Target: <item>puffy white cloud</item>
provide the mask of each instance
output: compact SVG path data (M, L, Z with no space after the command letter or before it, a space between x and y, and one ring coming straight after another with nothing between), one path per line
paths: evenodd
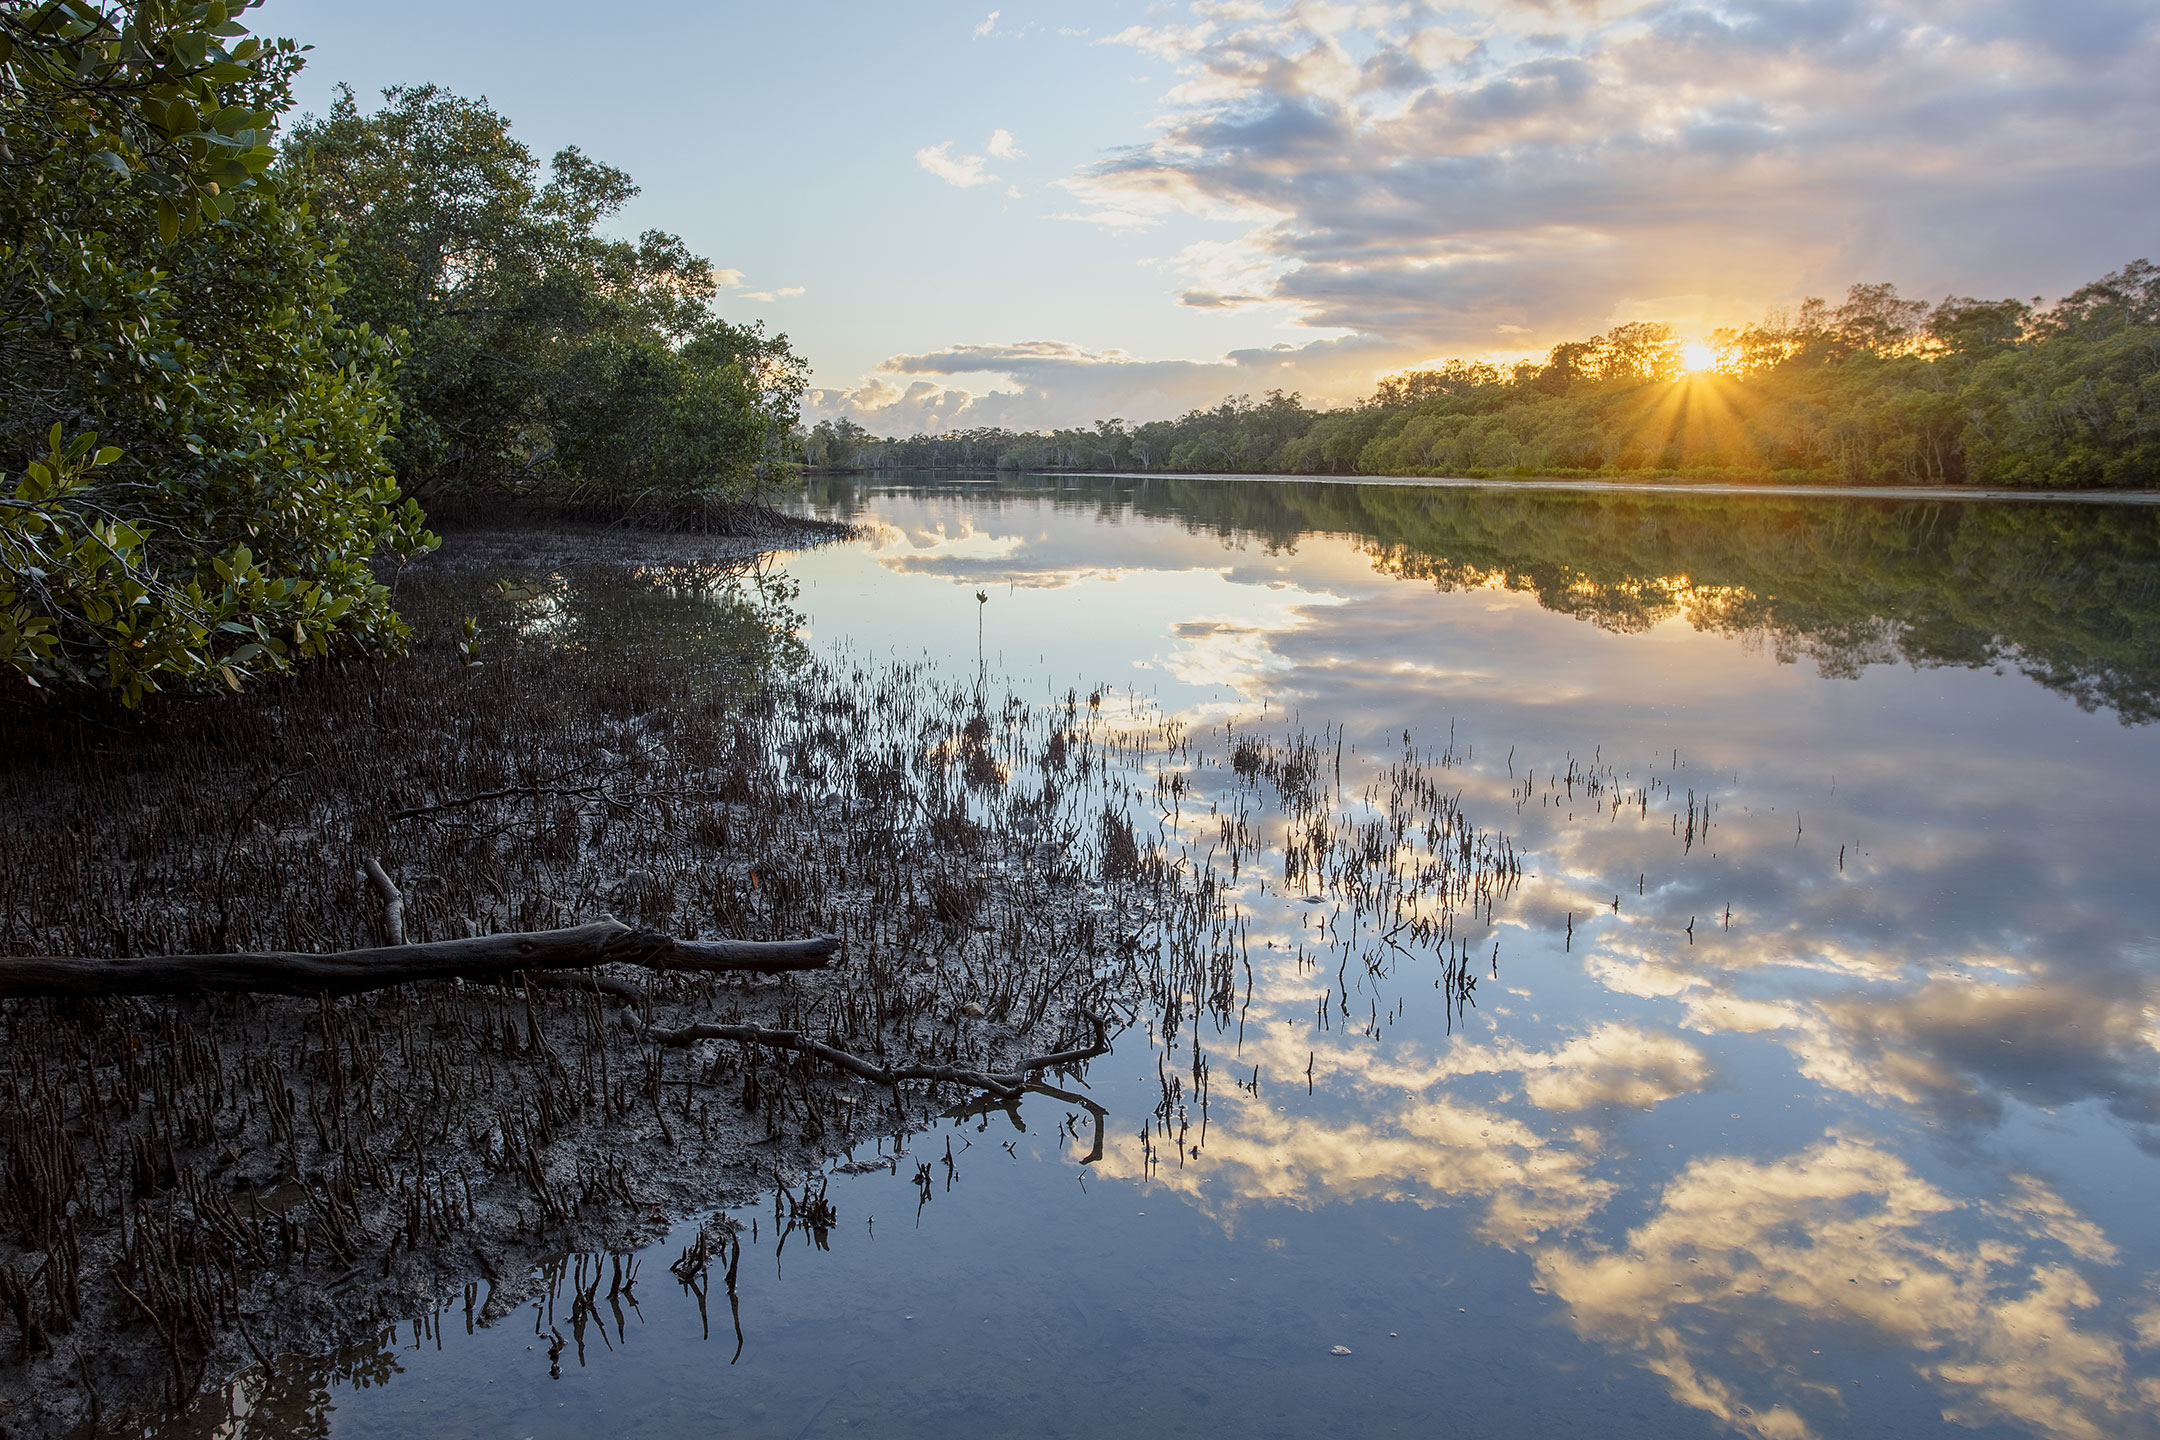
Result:
M1530 1101L1544 1110L1568 1113L1612 1104L1643 1108L1704 1088L1708 1078L1709 1064L1698 1049L1676 1036L1632 1025L1610 1024L1572 1040L1549 1054L1523 1056L1524 1087Z
M1385 1111L1363 1120L1332 1121L1281 1113L1266 1105L1228 1100L1210 1130L1205 1165L1152 1171L1132 1146L1116 1146L1099 1166L1099 1173L1126 1179L1149 1178L1227 1223L1250 1205L1281 1204L1310 1209L1352 1198L1386 1199L1432 1208L1468 1202L1482 1204L1479 1232L1489 1241L1515 1246L1579 1226L1616 1193L1613 1181L1595 1175L1595 1151L1549 1137L1506 1113L1437 1096L1387 1097Z
M988 171L986 158L978 155L951 155L952 142L946 141L919 150L914 154L919 167L949 184L959 188L970 188L994 182L998 177Z
M972 188L997 182L999 177L989 169L989 157L1008 161L1024 159L1026 152L1020 148L1008 130L999 128L994 130L985 146L986 155L952 153L954 141L946 141L915 151L915 160L920 168L957 188Z
M2055 1249L2088 1263L2112 1263L2115 1250L2095 1226L2031 1177L2017 1177L2019 1203L1991 1211L2008 1226L1986 1239L1963 1239L1949 1222L1964 1207L1880 1146L1858 1137L1834 1135L1805 1151L1770 1161L1722 1155L1692 1163L1668 1184L1648 1217L1613 1248L1552 1244L1535 1247L1539 1278L1567 1303L1578 1332L1639 1356L1681 1402L1711 1414L1741 1434L1784 1440L1816 1435L1803 1412L1840 1402L1806 1358L1825 1324L1834 1322L1863 1342L1918 1351L1921 1371L1945 1388L1949 1418L1977 1428L2005 1420L2033 1434L2075 1440L2154 1434L2152 1417L2120 1340L2106 1331L2094 1288ZM1762 1357L1792 1357L1783 1372Z
M1645 1109L1704 1089L1710 1080L1710 1062L1695 1045L1671 1033L1621 1021L1598 1026L1541 1052L1504 1039L1481 1045L1458 1040L1428 1071L1409 1066L1382 1076L1389 1086L1430 1084L1441 1078L1482 1074L1519 1075L1525 1098L1541 1110L1565 1114L1615 1106Z
M711 273L717 289L727 293L727 299L763 303L798 297L806 293L805 287L800 285L755 290L747 288L747 277L742 270L730 268L715 268Z

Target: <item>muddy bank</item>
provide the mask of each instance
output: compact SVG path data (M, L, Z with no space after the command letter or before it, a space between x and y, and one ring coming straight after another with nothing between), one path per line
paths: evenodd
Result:
M173 1403L249 1363L330 1346L492 1280L497 1312L520 1296L535 1263L568 1250L621 1248L653 1236L667 1219L745 1198L877 1134L899 1134L971 1096L952 1086L869 1087L801 1058L723 1042L658 1047L625 1020L789 1026L876 1060L994 1066L1071 1041L1130 966L1141 858L1110 772L1115 756L1084 695L1048 706L936 683L920 669L815 665L795 643L785 584L743 560L608 535L511 532L488 562L466 533L399 582L420 642L405 663L337 663L251 694L110 726L41 719L14 725L0 787L0 954L137 954L384 944L384 912L362 869L377 858L402 889L411 940L544 928L605 915L691 938L839 935L843 948L829 972L746 980L620 971L642 1000L545 987L436 984L336 1000L13 1002L1 1008L0 1426L27 1435Z

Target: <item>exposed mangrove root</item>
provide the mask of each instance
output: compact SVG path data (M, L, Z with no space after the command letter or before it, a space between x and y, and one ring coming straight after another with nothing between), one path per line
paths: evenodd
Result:
M48 956L0 957L0 998L237 993L304 995L359 992L436 979L505 980L528 971L585 969L606 964L628 964L657 970L778 972L823 969L839 946L837 936L766 942L681 940L658 932L633 929L611 918L572 927L317 954L287 952L150 956L111 959Z
M680 1047L702 1040L724 1040L790 1051L814 1057L877 1084L893 1086L912 1081L938 1082L969 1086L1010 1101L1024 1094L1043 1071L1069 1067L1110 1052L1107 1020L1089 1014L1095 1037L1088 1045L1023 1059L1008 1071L996 1072L956 1065L883 1066L797 1031L744 1024L699 1023L673 1029L635 1025L640 1033L661 1044Z

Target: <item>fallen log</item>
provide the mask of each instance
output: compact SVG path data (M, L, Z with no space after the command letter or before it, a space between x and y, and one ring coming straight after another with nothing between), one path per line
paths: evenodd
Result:
M245 993L304 995L359 992L424 981L451 979L502 981L524 972L582 970L609 964L626 964L657 970L772 973L823 968L840 945L836 936L777 941L685 940L604 920L561 929L404 944L324 954L281 952L152 956L107 959L63 956L0 957L0 998Z

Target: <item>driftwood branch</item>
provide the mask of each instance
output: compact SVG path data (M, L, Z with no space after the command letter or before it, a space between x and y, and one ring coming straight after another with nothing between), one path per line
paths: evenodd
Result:
M275 952L157 956L110 959L47 956L0 957L0 998L228 993L318 994L359 992L433 979L506 980L523 972L581 970L608 964L627 964L656 970L779 972L823 968L840 945L836 937L761 942L683 940L607 920L561 929L388 946L326 954Z
M873 1082L891 1087L905 1081L937 1081L973 1087L1008 1100L1026 1093L1044 1070L1065 1068L1109 1052L1110 1046L1106 1021L1091 1014L1095 1035L1091 1044L1024 1059L1008 1071L994 1072L953 1065L883 1066L794 1030L774 1029L751 1024L694 1024L679 1028L640 1027L641 1033L660 1044L683 1047L704 1039L727 1040L809 1055Z
M391 880L378 860L369 857L364 863L365 876L384 903L386 933L390 945L401 946L407 942L404 921L404 900L401 892Z

